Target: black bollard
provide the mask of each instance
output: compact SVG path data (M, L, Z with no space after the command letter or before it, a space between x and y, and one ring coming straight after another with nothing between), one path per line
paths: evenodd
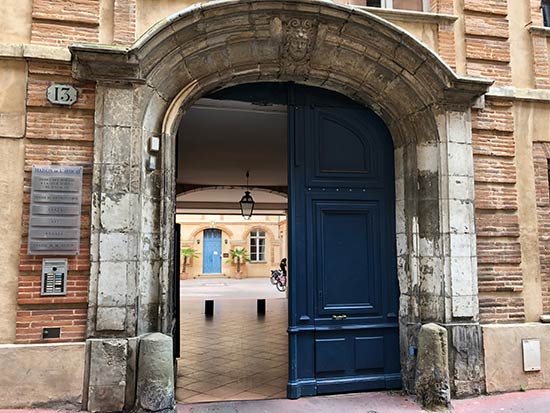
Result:
M265 315L266 311L266 300L264 299L257 299L257 314L260 315Z
M208 317L212 317L214 314L214 300L205 300L205 316Z

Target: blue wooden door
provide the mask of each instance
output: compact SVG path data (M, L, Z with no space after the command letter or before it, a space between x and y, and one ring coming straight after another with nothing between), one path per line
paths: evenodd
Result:
M221 231L217 229L208 229L203 231L203 274L217 274L221 273L221 262L222 258L221 239Z
M289 182L290 306L289 317L290 351L289 397L327 393L396 388L401 387L398 324L398 290L396 272L394 179L393 146L390 134L381 119L371 111L335 93L302 87L294 86L290 95L289 118Z

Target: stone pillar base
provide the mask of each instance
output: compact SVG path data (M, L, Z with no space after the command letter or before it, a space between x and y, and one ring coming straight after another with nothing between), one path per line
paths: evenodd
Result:
M484 394L486 389L485 380L485 371L483 347L483 339L481 326L477 323L460 324L443 324L448 333L449 355L450 382L453 397L460 398Z
M416 380L416 394L418 401L422 404L423 408L430 410L440 410L449 408L451 399L450 395L448 357L447 332L445 328L433 323L423 325L420 331L418 341L417 375Z
M86 362L82 409L94 412L109 412L130 411L136 408L141 411L172 411L174 407L174 381L172 339L168 336L158 333L155 333L137 337L125 338L118 338L88 339L86 343ZM140 400L136 404L136 389L140 383Z

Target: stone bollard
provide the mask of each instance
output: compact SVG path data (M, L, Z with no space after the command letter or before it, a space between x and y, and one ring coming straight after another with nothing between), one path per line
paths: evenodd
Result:
M449 408L451 401L450 397L447 330L439 325L430 323L422 326L419 334L418 345L418 351L416 373L416 395L417 399L426 410L445 410Z
M143 336L140 340L138 358L137 381L136 410L140 412L170 412L174 411L175 404L174 389L174 368L172 350L173 352L172 338L166 335L159 333L154 333Z

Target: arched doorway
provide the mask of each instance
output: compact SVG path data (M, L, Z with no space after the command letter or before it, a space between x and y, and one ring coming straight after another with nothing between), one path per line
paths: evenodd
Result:
M322 1L222 1L191 8L169 18L142 37L131 49L72 46L74 77L97 82L96 145L94 184L94 227L91 250L107 234L120 240L135 240L141 246L134 255L121 257L117 262L103 262L99 253L91 269L91 284L97 294L91 294L88 336L128 343L126 338L153 331L171 332L172 310L170 300L173 229L169 226L174 207L173 192L174 136L182 114L196 99L223 87L259 81L290 81L336 91L373 110L384 120L393 137L396 210L396 254L399 285L399 337L402 378L405 389L414 389L415 348L418 329L423 322L436 321L467 342L468 354L453 350L450 359L456 382L462 385L482 380L469 362L471 352L482 355L478 320L476 251L472 188L473 172L469 110L475 99L486 91L491 82L457 77L433 52L394 26L367 12ZM103 149L115 135L127 141L127 158L115 165L104 159ZM315 387L315 372L304 368L297 375L301 390ZM109 295L102 277L124 280L116 285L133 293ZM116 211L141 218L137 220L100 220ZM303 314L302 325L310 323L314 304L305 297L298 297L311 311ZM102 363L91 349L89 357L92 362ZM108 385L99 378L89 388ZM150 143L158 139L162 142L160 150ZM124 186L112 184L124 180ZM141 299L134 299L138 290Z
M290 285L289 306L289 369L288 397L373 389L392 389L401 387L398 314L399 296L396 270L394 150L391 136L383 121L371 110L340 94L319 88L281 82L277 83L251 83L225 88L208 95L208 99L223 102L234 107L245 102L262 107L276 104L285 107L287 112L288 158L287 186L283 190L288 193ZM204 132L201 137L219 149L221 141L229 140L240 147L239 135L254 135L247 126L227 126L228 130L237 129L240 133L220 132L221 124L214 134ZM232 175L241 180L238 170L246 161L228 151L224 169L217 167L225 181ZM178 138L179 148L184 146L187 124L190 134L197 134L197 126L184 119ZM264 139L266 148L274 146L264 129L258 131L258 139ZM266 165L274 163L267 153L247 153L251 158L264 156ZM206 235L204 241L205 261L211 253ZM215 122L215 111L209 110L209 122ZM190 175L197 177L197 167L190 169ZM201 158L191 140L195 158ZM240 122L247 121L240 112ZM250 124L257 124L250 115ZM256 251L251 247L252 260Z

